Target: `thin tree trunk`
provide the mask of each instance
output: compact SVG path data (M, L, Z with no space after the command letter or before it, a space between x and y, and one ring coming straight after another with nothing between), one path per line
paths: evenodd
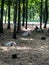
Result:
M8 0L8 24L7 29L10 29L10 0Z
M46 16L45 15L45 9L44 7L43 14L43 23L45 23Z
M33 14L33 21L34 19L34 12Z
M17 0L15 1L14 12L14 27L13 38L16 39L16 25L17 13Z
M4 0L1 0L1 13L0 24L0 33L3 33L3 17L4 5Z
M17 32L18 34L21 30L21 26L20 19L20 9L21 11L20 4L20 0L18 0L19 2L18 7L19 5L18 17L18 21Z
M45 0L45 22L44 27L45 29L47 24L48 18L48 3L47 5L48 0Z
M42 4L43 0L41 0L40 11L40 29L42 29Z
M25 0L23 0L23 21L22 26L24 26L25 18Z
M28 14L28 0L26 0L26 27L25 27L27 30L27 26Z

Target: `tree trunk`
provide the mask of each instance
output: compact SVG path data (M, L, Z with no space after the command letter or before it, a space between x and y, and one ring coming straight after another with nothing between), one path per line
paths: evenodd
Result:
M26 27L25 27L27 30L27 26L28 14L28 0L26 0Z
M21 30L21 26L20 19L20 9L21 11L20 4L20 0L17 1L19 1L18 8L19 6L18 17L18 21L17 32L18 34Z
M45 17L46 19L45 13L45 9L44 7L43 14L43 23L45 23Z
M25 18L25 0L23 0L23 21L22 26L24 26Z
M42 4L43 0L41 0L40 11L40 29L42 29Z
M0 33L3 33L3 17L4 5L4 0L1 0L1 13L0 24Z
M10 0L8 0L8 24L7 29L10 29Z
M14 12L14 27L13 38L16 39L16 25L17 13L17 0L15 1Z
M33 14L33 21L34 19L34 12Z
M45 29L47 24L48 18L48 3L47 5L48 0L45 0L45 22L44 27Z

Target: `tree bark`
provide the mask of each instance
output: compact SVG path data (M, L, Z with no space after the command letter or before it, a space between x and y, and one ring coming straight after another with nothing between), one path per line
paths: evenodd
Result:
M4 0L1 0L1 12L0 23L0 33L3 33L3 17L4 5Z
M27 30L27 26L28 14L28 0L26 0L26 27L25 27Z
M48 0L45 0L45 22L44 27L45 29L47 24L48 18L48 3L47 5Z
M21 30L21 26L20 19L20 9L21 11L20 4L20 0L17 1L19 1L18 8L19 6L18 17L18 21L17 32L18 34Z
M16 25L17 13L17 0L15 1L14 12L14 27L13 38L16 39Z
M41 0L41 1L40 5L41 3L40 8L40 29L42 29L42 8L43 10L42 5L43 0Z
M10 0L8 0L8 24L7 29L10 29Z
M24 26L25 18L25 0L23 0L23 21L22 26Z

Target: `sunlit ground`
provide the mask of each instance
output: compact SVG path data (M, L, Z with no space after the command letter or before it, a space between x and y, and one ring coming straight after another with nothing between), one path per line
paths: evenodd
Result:
M19 50L31 50L33 48L24 46L22 47L18 46L14 47L16 46L8 47L3 46L5 47L0 47L1 50L5 51L9 51L13 49L14 51L14 49Z

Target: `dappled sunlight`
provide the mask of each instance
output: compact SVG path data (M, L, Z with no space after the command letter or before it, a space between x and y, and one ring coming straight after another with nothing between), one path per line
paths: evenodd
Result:
M34 29L33 25L31 28L31 26L26 29L22 27L23 32L24 31L27 31L34 30Z
M25 41L30 40L31 41L35 39L29 38L20 38L20 40L27 40Z
M8 47L2 47L4 46L0 47L0 50L5 51L9 50L8 49Z
M28 46L22 46L24 47L17 46L16 49L19 50L31 50L32 48Z
M45 46L41 46L37 48L38 50L43 51L47 51L49 47L49 46L43 45Z
M22 29L23 31L27 31L27 29L23 28Z
M34 48L31 48L35 51L43 51L45 49L42 45L41 47L38 46Z
M38 49L40 50L44 50L45 48L46 47L42 46Z
M16 46L9 47L8 45L8 47L2 46L1 48L0 46L0 50L5 51L16 50L31 50L32 48L28 46L21 46L23 47L19 46L14 47Z
M29 46L4 46L0 47L1 52L2 51L6 51L15 50L23 50L21 51L26 50L32 50L37 51L35 50L39 51L37 50L41 51L48 50L49 46L42 46L33 48Z
M30 29L32 28L27 28L28 31L32 30Z

